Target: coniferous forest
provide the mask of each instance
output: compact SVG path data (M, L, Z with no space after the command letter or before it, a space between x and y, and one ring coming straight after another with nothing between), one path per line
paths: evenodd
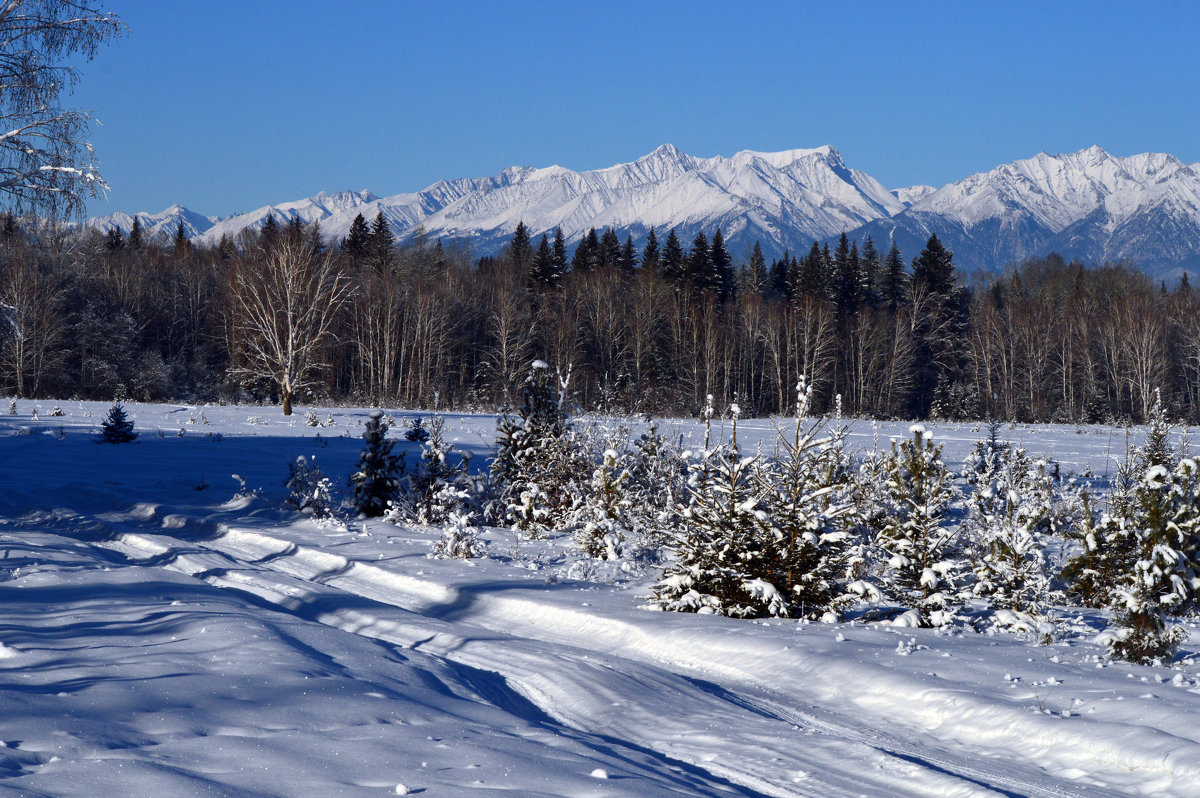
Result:
M798 375L808 376L815 412L829 411L840 395L843 413L884 418L976 418L1066 422L1145 421L1159 389L1171 416L1200 422L1200 296L1187 283L1156 284L1130 264L1087 266L1054 256L1025 262L998 276L964 276L935 236L920 253L846 239L767 262L758 246L748 253L729 253L720 230L682 242L673 231L651 231L643 247L611 230L591 231L572 250L559 232L533 238L522 223L499 256L474 257L465 245L419 237L399 245L384 218L357 219L344 241L327 242L317 226L271 219L262 229L208 248L189 241L181 228L172 240L149 240L137 221L129 231L29 227L9 216L0 227L0 390L15 396L280 402L346 402L489 409L513 404L533 358L571 369L574 397L584 410L698 414L711 393L718 405L736 400L748 416L787 412Z

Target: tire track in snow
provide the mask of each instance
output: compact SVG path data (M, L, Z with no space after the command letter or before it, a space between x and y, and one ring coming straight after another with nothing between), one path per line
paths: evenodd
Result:
M271 571L299 580L299 585L263 598L292 612L313 601L303 594L316 584L424 616L437 608L457 605L462 597L452 588L388 571L376 566L254 532L174 515L165 517L158 508L142 506L129 513L109 517L114 521L160 522L173 533L188 532L203 540L203 547L219 552L246 570L207 575L207 581L253 593L265 589L263 571ZM786 725L859 746L893 760L894 770L923 769L925 780L938 785L935 794L1071 797L1120 794L1093 787L1078 789L1045 784L1047 776L1036 769L1025 775L1011 763L996 764L984 758L980 766L965 763L963 755L905 741L832 713L797 707L794 700L745 689L733 694L722 687L718 696L711 688L703 691L724 704ZM468 641L457 632L470 627L460 620L450 629L429 635L430 620L402 623L355 610L321 613L316 619L359 634L378 637L454 660L478 660L478 654L463 649L479 649L481 636ZM574 727L586 726L591 718L563 705L562 687L547 689L532 676L539 668L535 661L522 668L509 667L505 677L523 694L559 720ZM786 785L783 792L776 793L781 785L759 784L761 778L705 760L701 754L696 763L733 780L775 793L791 795L830 795L831 783L811 794L798 784ZM546 612L548 608L529 600L493 596L491 611L477 620L502 619L531 609ZM157 543L145 535L120 534L118 538L131 547L130 555L145 551L161 559L171 550L172 543ZM606 622L619 634L642 633L625 623L563 608L549 608L552 613L567 613L573 625L582 617L591 623ZM844 784L847 794L861 793L863 773L857 771L855 784ZM569 654L584 659L610 656L583 649ZM563 655L563 641L548 641L558 647L540 656ZM185 558L173 563L186 571L197 566ZM509 633L525 640L547 641L539 635ZM684 674L670 674L695 686L701 683ZM580 677L578 686L585 692L594 681ZM495 665L490 651L482 657L483 663Z

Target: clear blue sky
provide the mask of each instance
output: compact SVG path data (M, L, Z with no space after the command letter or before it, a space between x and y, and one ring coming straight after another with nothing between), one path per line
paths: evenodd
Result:
M330 191L368 188L381 195L418 190L441 178L492 175L508 165L562 165L579 171L631 160L667 141L698 156L835 144L849 165L866 171L890 187L945 183L1041 151L1068 152L1097 143L1117 155L1166 150L1190 162L1200 161L1200 4L1083 2L580 2L274 2L111 0L130 31L83 67L83 80L68 102L97 116L92 138L111 189L108 200L89 203L89 214L161 210L176 201L205 214L226 214Z

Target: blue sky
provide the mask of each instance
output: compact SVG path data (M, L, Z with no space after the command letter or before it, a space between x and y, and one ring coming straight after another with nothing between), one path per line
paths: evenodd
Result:
M491 175L512 164L593 169L635 159L666 141L698 156L835 145L850 166L870 173L890 187L945 183L1041 151L1068 152L1098 143L1116 155L1159 150L1200 162L1200 3L648 2L382 2L192 3L128 0L111 4L130 30L83 67L83 79L68 102L95 114L92 138L111 189L107 200L90 202L89 214L161 210L176 201L205 214L228 214L327 191L369 189L381 195L418 190L441 178Z

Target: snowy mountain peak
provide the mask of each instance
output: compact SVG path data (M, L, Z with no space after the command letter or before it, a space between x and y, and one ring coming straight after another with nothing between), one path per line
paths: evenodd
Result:
M650 227L675 229L683 240L721 228L732 251L741 253L760 241L769 257L846 233L860 240L869 234L879 243L894 238L909 258L936 232L953 251L963 269L1002 269L1015 260L1052 251L1089 261L1133 259L1156 271L1200 268L1200 164L1187 165L1170 154L1148 153L1118 158L1096 144L1072 153L1038 155L998 166L939 188L919 185L889 190L869 175L848 165L833 145L771 152L743 150L731 156L694 157L667 142L634 161L587 172L558 166L511 166L490 177L438 181L419 192L380 197L367 190L328 193L221 218L201 216L177 204L157 214L137 214L149 233L172 236L180 223L188 235L210 244L244 229L261 227L266 218L318 222L327 238L343 238L355 216L382 214L398 237L405 238L421 229L431 237L468 238L478 254L497 251L521 220L536 235L561 227L569 243L577 241L591 228L611 228L640 242ZM130 215L117 213L88 222L100 230L131 226Z

